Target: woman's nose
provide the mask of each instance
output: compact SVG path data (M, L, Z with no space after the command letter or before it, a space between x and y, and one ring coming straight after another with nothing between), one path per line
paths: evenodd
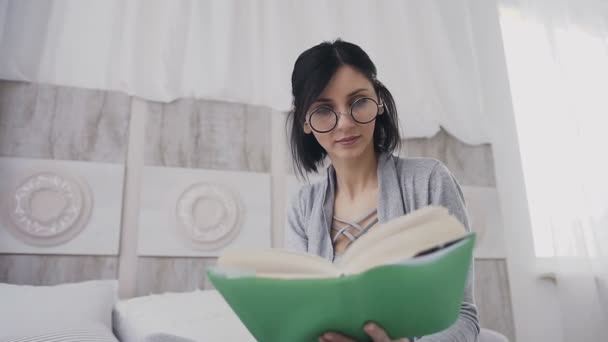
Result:
M338 117L337 129L344 128L349 128L355 125L356 125L356 123L353 119L353 118L350 114L350 110L346 110L342 109L341 111L337 111Z

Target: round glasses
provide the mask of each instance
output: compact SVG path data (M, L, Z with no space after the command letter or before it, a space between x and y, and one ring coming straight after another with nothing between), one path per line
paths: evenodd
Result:
M313 130L319 133L326 133L332 130L338 125L339 115L347 115L349 114L339 113L327 106L323 106L315 109L309 116L308 121L304 122L309 125ZM350 114L354 121L360 124L366 124L375 120L384 104L380 104L375 100L368 97L362 97L353 102L350 108Z

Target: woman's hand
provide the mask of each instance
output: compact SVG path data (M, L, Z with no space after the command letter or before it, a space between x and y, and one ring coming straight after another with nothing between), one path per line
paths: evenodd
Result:
M410 342L409 338L403 338L395 340L391 340L386 333L383 328L374 323L368 323L364 326L364 330L373 340L373 342ZM319 342L357 342L352 339L344 336L340 334L333 332L327 332L319 337Z

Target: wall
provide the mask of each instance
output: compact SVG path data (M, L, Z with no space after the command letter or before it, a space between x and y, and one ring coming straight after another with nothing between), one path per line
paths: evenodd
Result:
M147 207L158 205L158 210L173 210L175 202L150 202L149 194L163 182L178 185L186 176L204 180L216 170L233 177L234 182L251 177L268 183L265 191L255 192L262 198L268 197L268 207L255 208L246 204L252 212L265 212L269 221L268 230L261 229L259 244L281 245L285 206L291 174L284 131L284 114L260 107L202 100L183 99L167 104L154 103L116 93L13 82L0 82L0 152L3 157L32 158L50 163L63 159L85 161L94 167L98 163L112 163L124 168L123 198L119 225L120 241L115 241L121 252L114 255L77 255L0 253L0 282L37 285L106 278L119 278L122 298L169 291L185 291L197 288L211 288L204 273L208 267L214 265L215 257L200 251L193 252L186 247L171 249L148 239L151 225L158 230L172 230L171 224L145 223L146 216L141 213ZM482 326L494 329L514 340L514 332L509 280L502 236L502 220L495 176L493 151L490 145L469 146L443 131L431 138L405 139L401 156L427 156L442 160L460 181L469 204L473 227L484 239L476 251L476 296L481 316ZM144 252L145 244L153 243L154 252ZM244 185L242 197L252 192L248 185ZM484 210L493 205L496 210Z

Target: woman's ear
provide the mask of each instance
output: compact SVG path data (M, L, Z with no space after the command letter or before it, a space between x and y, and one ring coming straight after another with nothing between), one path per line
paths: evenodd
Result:
M385 111L385 106L383 102L380 102L379 106L378 115L380 115L384 113Z
M308 122L305 122L303 125L303 130L305 134L311 134L312 132L311 128Z

